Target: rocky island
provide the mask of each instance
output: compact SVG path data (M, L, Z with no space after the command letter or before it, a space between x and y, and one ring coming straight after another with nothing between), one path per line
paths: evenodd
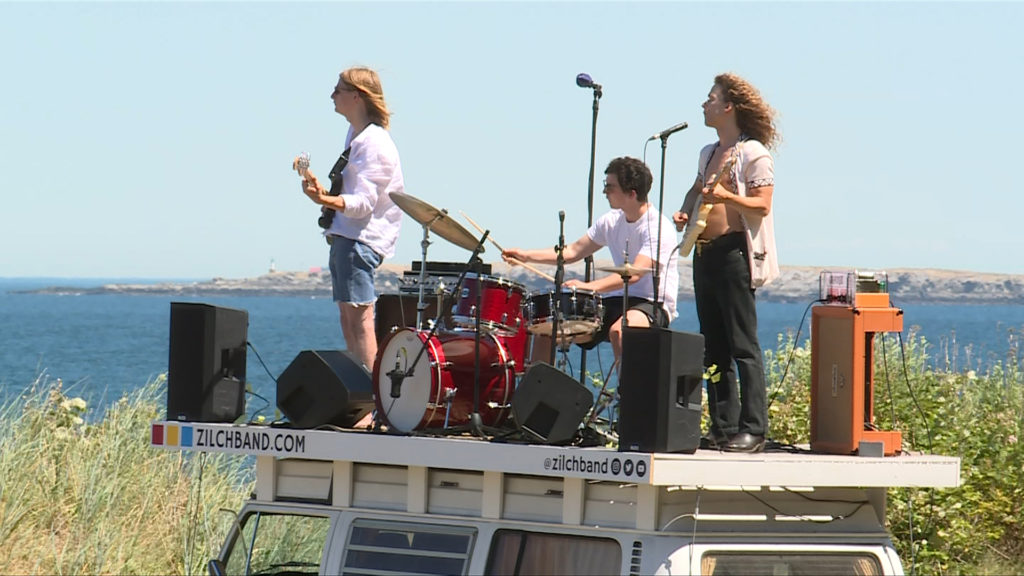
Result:
M115 294L152 294L208 297L222 295L331 297L331 283L328 270L274 271L255 277L234 279L216 278L206 281L139 284L107 284L89 288L56 286L30 291L36 293ZM1024 304L1024 275L1014 275L930 269L907 269L887 269L889 291L895 303L1017 304ZM820 273L825 270L846 271L842 268L784 267L780 278L758 291L758 299L777 302L810 302L818 297ZM492 275L523 284L528 293L552 289L550 282L523 267L511 267L503 263L492 263ZM411 266L384 264L378 272L377 287L380 293L396 293L418 275L411 271ZM680 262L679 300L693 299L692 272L690 262ZM582 277L584 270L582 262L567 266L566 278ZM552 275L554 266L537 266ZM607 261L594 264L599 267L612 265Z

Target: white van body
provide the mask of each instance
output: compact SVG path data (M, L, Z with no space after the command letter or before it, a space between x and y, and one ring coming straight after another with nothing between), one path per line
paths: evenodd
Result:
M474 438L397 436L360 431L302 430L257 426L163 421L153 423L151 444L160 448L250 455L256 458L256 492L244 506L219 555L209 563L212 574L674 574L904 574L884 523L888 487L956 487L960 481L960 459L914 453L885 458L794 453L736 454L699 450L694 454L632 453L608 449L498 443Z

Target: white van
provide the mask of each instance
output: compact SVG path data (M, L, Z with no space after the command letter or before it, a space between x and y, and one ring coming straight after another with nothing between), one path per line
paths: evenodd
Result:
M262 426L163 421L152 424L151 444L162 448L255 455L257 491L241 510L220 554L209 562L210 574L312 575L485 574L654 574L749 575L904 574L884 523L887 487L957 487L960 481L959 458L927 455L868 457L786 453L736 454L699 450L693 454L630 453L607 449L497 443L474 438L396 436L360 431L297 430Z

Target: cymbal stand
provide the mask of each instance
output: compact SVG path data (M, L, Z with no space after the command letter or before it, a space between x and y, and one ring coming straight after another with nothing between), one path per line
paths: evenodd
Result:
M565 245L564 232L564 225L565 213L563 209L559 211L560 230L558 243L554 248L556 255L556 270L554 284L554 300L552 308L552 323L550 353L550 364L555 366L558 343L558 332L561 319L561 293L564 276L564 257L563 253Z
M422 257L419 278L419 284L417 308L416 329L419 330L423 328L423 315L428 305L425 300L425 289L428 247L431 243L429 239L430 226L443 216L439 214L427 224L423 225L423 238L421 242Z

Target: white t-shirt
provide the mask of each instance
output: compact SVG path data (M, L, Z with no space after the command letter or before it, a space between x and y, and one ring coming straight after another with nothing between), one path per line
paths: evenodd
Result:
M377 124L370 124L353 139L351 126L346 141L346 146L351 146L348 165L342 171L343 183L342 194L346 203L344 212L337 212L325 234L341 236L363 242L384 258L392 258L400 229L402 210L390 199L389 192L404 192L404 181L397 149L388 132Z
M598 219L586 233L592 241L609 248L615 266L624 266L626 259L626 249L631 264L638 254L644 254L656 263L658 223L660 214L652 205L648 203L648 210L635 222L628 222L623 211L618 209L609 211ZM676 306L678 290L678 258L675 249L678 242L674 224L667 218L661 215L661 259L660 279L661 285L660 298L670 321L678 316ZM653 273L647 273L637 283L629 285L629 295L655 300L653 285ZM623 296L623 288L604 294L610 296Z

